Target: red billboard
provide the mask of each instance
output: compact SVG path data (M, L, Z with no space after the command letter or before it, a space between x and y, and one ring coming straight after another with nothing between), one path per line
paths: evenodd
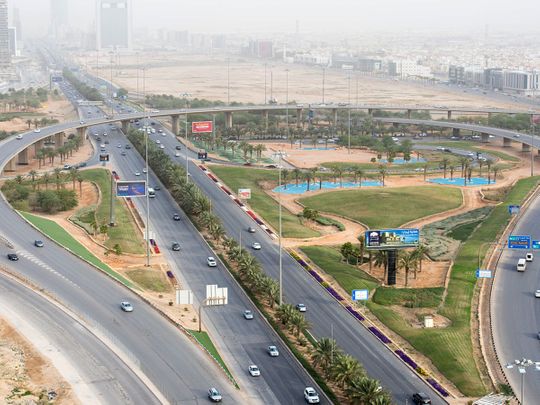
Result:
M208 133L213 132L213 125L212 121L201 121L199 122L192 122L192 133Z

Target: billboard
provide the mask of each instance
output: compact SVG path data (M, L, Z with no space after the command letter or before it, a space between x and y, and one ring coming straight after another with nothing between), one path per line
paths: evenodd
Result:
M239 189L238 190L238 198L244 200L251 199L251 189L247 188L241 188Z
M213 132L213 125L212 121L201 121L199 122L192 122L192 133L209 133Z
M395 229L373 230L369 230L365 232L366 249L377 249L381 250L386 249L395 249L413 247L417 247L419 244L420 235L419 234L419 229L413 228L409 229Z
M110 161L109 154L107 153L101 153L99 156L99 161L102 162L108 162Z
M146 181L117 181L116 184L116 197L141 197L146 196Z
M531 242L531 238L530 235L510 235L508 239L508 248L513 249L530 249Z

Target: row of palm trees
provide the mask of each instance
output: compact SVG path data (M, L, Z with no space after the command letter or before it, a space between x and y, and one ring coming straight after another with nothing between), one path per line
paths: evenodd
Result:
M56 148L50 147L46 147L42 148L36 152L36 158L38 159L39 169L44 165L47 158L51 166L55 165L54 164L55 157L59 156L61 162L72 156L73 152L79 150L83 143L83 138L79 135L70 135L71 138L60 147Z
M46 127L44 126L55 124L59 122L57 119L51 119L44 117L40 118L42 119L28 119L25 121L29 130L32 126L33 124L34 128L42 127Z
M40 185L44 183L46 191L48 190L48 186L51 182L56 184L56 189L59 190L64 187L65 182L71 180L73 189L74 190L78 181L80 194L82 196L82 184L84 180L78 168L72 167L69 170L66 174L61 168L57 167L51 172L46 172L41 174L35 170L30 170L28 173L27 178L31 183L33 191L40 190ZM15 177L15 182L18 184L22 184L26 178L20 174Z
M261 265L255 257L245 249L234 239L226 236L221 220L212 211L210 202L200 189L191 182L186 181L186 174L184 168L176 164L162 151L153 144L149 144L148 156L149 164L182 208L194 221L200 227L209 234L217 246L221 246L243 283L271 309L277 304L281 304L276 311L276 316L284 328L289 329L298 339L301 332L308 328L309 324L305 317L290 304L280 303L279 288L278 282L264 273ZM329 367L323 369L333 370L328 376L342 389L346 391L352 403L360 405L376 404L383 405L391 403L388 395L379 388L378 382L367 378L363 369L356 359L349 355L344 354L336 347L329 362L324 360L321 353L325 352L324 347L319 347L322 343L317 343L313 357L314 363L322 367L323 363ZM140 153L144 151L144 135L132 130L128 135L129 139ZM319 342L327 342L324 338Z
M230 149L234 159L234 157L237 151L242 151L244 160L248 160L247 158L249 153L250 159L253 159L253 154L255 154L257 161L261 160L263 152L267 150L266 146L263 144L256 144L254 145L245 141L238 142L233 140L229 140L219 137L214 137L211 135L202 135L200 138L201 140L208 150L220 149L221 147L226 153L228 149Z
M500 169L498 166L492 167L494 163L492 159L488 159L484 160L479 159L478 162L479 172L479 176L482 177L482 170L485 165L487 169L488 184L491 183L491 175L493 172L493 179L495 180ZM470 159L467 157L459 157L459 165L461 177L467 179L471 179L473 170ZM441 164L443 171L444 178L446 179L447 171L450 171L450 179L453 179L454 173L458 168L453 164L449 158L446 157L441 160Z

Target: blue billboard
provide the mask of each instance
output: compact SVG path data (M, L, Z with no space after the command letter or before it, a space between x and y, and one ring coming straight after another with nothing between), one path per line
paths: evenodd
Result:
M508 239L508 248L515 249L530 249L531 245L531 237L528 235L510 235Z
M116 184L116 197L142 197L146 196L146 181L117 181Z
M420 237L419 229L415 228L408 229L395 229L373 230L369 230L365 232L365 244L367 249L395 249L412 247L416 247L419 245Z

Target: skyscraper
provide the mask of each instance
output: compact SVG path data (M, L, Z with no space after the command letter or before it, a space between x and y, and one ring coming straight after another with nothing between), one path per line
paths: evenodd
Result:
M97 0L97 28L96 32L97 44L98 49L108 48L119 49L127 49L131 48L132 26L132 19L131 0Z
M22 41L23 34L19 10L18 8L14 7L13 10L13 24L16 29L18 42Z
M11 65L10 49L9 44L8 16L8 9L7 0L0 0L0 70L5 72L10 69Z
M68 26L69 18L69 11L68 0L50 0L50 26L49 31L52 37L58 40L66 30Z

